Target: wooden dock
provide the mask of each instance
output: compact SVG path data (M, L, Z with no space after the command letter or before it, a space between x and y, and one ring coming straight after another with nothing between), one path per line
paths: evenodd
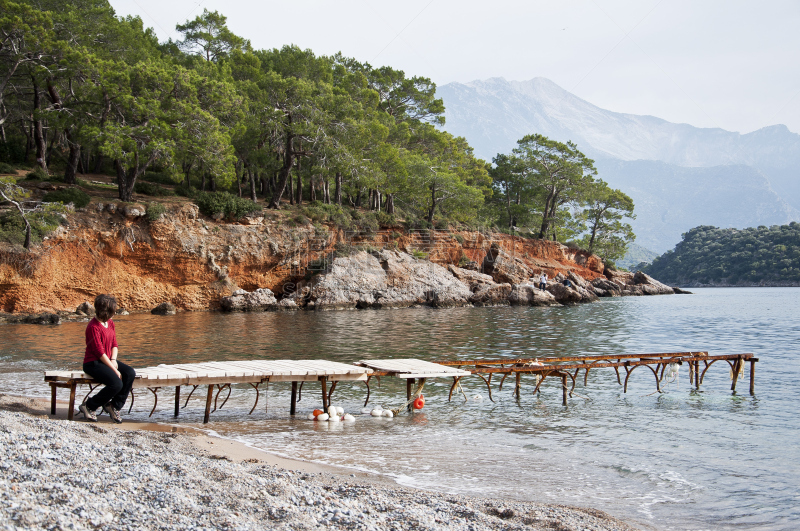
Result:
M337 381L366 381L372 370L364 367L324 360L245 360L237 361L166 365L137 369L133 389L145 388L154 394L155 402L150 415L155 411L158 399L158 391L165 387L175 387L175 417L180 413L180 386L193 386L186 403L193 393L200 385L208 385L205 408L204 423L209 421L212 402L216 411L220 393L227 388L228 394L220 407L224 405L230 395L231 384L248 384L256 390L256 401L250 413L255 409L260 395L259 386L271 382L292 382L292 389L290 413L295 414L299 382L318 381L321 385L323 406L326 410L329 400ZM89 394L98 383L81 371L47 371L44 379L51 387L51 415L56 413L56 388L70 388L68 419L72 420L74 414L76 387L83 384L90 385ZM330 392L327 386L330 381L331 385Z
M615 371L617 381L625 393L632 374L638 367L647 367L656 379L656 392L662 392L661 383L670 366L688 365L690 383L699 389L709 368L718 361L723 361L730 367L732 376L731 390L735 392L737 381L745 363L749 363L750 395L754 394L755 363L759 361L752 353L709 356L707 352L680 352L674 353L553 357L508 359L452 360L432 362L415 359L361 360L354 365L324 360L251 360L162 365L137 369L133 389L148 389L154 396L153 414L158 403L158 390L175 386L174 415L180 414L181 386L192 386L183 407L199 386L207 385L204 424L209 421L210 413L223 407L229 398L232 384L248 384L256 390L256 398L250 414L256 409L260 395L260 385L272 382L292 382L290 414L294 416L304 382L320 382L323 409L327 409L336 386L341 381L364 382L367 389L366 406L370 397L370 382L373 377L391 376L406 380L407 405L420 394L427 378L454 378L447 401L465 376L477 375L487 385L490 400L494 401L492 390L492 377L500 376L499 391L509 375L515 378L514 397L521 398L521 376L532 375L537 379L533 394L539 393L544 380L553 376L561 381L563 406L573 393L580 371L584 370L583 381L587 385L589 370L610 369ZM44 378L51 388L51 415L56 413L56 395L58 387L70 389L68 419L73 420L77 385L89 385L89 395L98 383L82 371L47 371ZM218 406L220 395L226 388L228 392L222 404ZM619 369L625 370L624 382ZM132 392L130 409L135 398Z

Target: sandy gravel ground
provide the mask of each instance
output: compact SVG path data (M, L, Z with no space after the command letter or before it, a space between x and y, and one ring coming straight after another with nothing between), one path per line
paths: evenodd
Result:
M167 426L127 423L112 425L104 415L102 423L74 422L49 417L44 401L0 395L0 529L107 529L111 530L170 529L294 529L400 530L411 529L456 529L461 530L508 529L580 531L589 530L630 530L635 528L602 512L589 509L444 494L404 488L372 476L356 475L331 467L281 459L237 443Z

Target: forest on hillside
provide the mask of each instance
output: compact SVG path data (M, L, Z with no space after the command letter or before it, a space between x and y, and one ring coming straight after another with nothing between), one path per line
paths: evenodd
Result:
M644 272L665 283L680 285L800 285L800 223L794 222L787 225L741 229L721 229L711 226L699 226L684 234L681 242L672 250L655 259L651 264L640 268Z
M345 209L381 213L383 222L402 220L415 228L447 228L453 224L506 230L580 245L610 260L621 257L633 235L623 218L632 216L633 202L598 178L592 162L571 143L563 144L535 134L524 137L512 153L496 157L493 165L476 158L466 140L445 132L445 109L432 80L385 66L379 67L340 55L320 56L292 45L267 50L254 49L248 40L229 31L225 15L208 11L175 27L183 39L161 43L138 17L117 17L106 0L0 0L0 174L31 168L28 179L60 180L67 186L81 187L80 174L114 175L120 201L131 202L135 194L156 195L174 191L231 216L265 208L277 209L306 204L332 206L325 210L333 222ZM7 216L35 217L36 209L19 206L27 197L14 178L5 177L0 190L18 209Z

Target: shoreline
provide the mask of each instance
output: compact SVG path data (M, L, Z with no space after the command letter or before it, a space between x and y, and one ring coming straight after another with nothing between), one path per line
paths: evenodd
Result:
M124 422L117 426L104 417L97 423L67 421L64 406L56 416L49 415L49 399L0 394L0 466L4 471L0 487L8 502L0 509L0 515L29 529L50 529L57 523L60 527L119 529L156 526L183 529L203 527L247 529L277 528L282 529L394 529L411 527L445 529L510 529L621 530L646 529L638 521L634 526L596 509L439 493L401 486L389 477L328 465L280 457L240 442L190 428L147 422ZM96 450L113 448L117 454L134 452L121 467L109 467ZM113 489L118 509L95 495ZM80 510L71 501L75 490L81 491L86 507ZM61 502L56 492L72 494ZM54 480L66 483L58 487L51 486ZM130 481L131 472L138 481Z

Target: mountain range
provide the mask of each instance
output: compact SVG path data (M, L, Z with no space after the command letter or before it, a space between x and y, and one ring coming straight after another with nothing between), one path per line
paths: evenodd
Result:
M544 78L535 78L528 81L507 81L501 77L467 83L450 83L436 89L446 106L446 129L452 134L465 137L473 147L477 156L489 161L498 153L509 153L525 134L539 133L559 141L573 140L582 151L595 160L599 177L634 198L637 218L632 222L639 246L660 253L670 249L681 240L681 234L698 225L741 228L785 223L800 220L800 137L783 125L775 125L745 134L714 128L702 128L670 122L656 117L613 112L593 105Z

